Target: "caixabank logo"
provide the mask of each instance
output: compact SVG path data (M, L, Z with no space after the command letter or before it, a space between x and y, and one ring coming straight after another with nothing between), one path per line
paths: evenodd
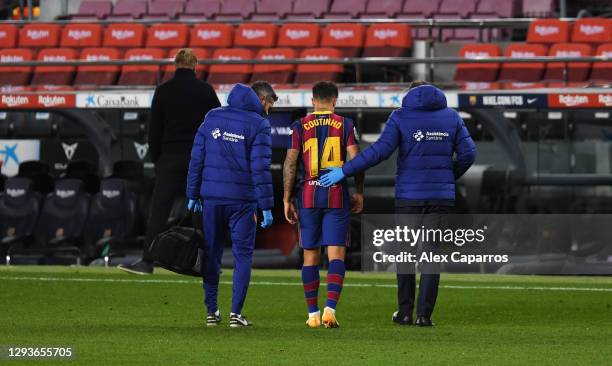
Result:
M36 160L40 159L40 140L0 140L0 165L2 174L9 176L15 176L18 172L19 164L25 161Z

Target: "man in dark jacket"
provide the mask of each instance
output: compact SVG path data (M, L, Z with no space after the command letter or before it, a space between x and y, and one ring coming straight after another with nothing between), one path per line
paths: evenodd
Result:
M379 139L355 158L344 164L342 168L336 168L321 178L321 183L326 186L338 182L346 176L352 176L385 160L399 147L395 191L397 213L418 214L422 223L439 223L442 215L450 213L455 201L455 181L465 173L475 160L476 148L463 121L455 110L447 107L446 98L441 90L422 81L412 83L409 91L402 101L402 106L391 114ZM440 275L435 271L426 271L422 269L419 294L417 304L417 314L416 326L432 326L431 317L436 301ZM398 265L398 300L399 308L393 317L394 322L401 324L412 324L416 281L416 274L400 272Z
M118 267L124 271L137 274L151 274L153 270L153 263L147 260L146 251L153 239L166 228L167 221L174 201L177 197L183 197L190 152L194 136L200 124L209 110L220 107L220 103L212 86L205 82L196 78L195 69L197 65L197 58L190 49L181 49L175 57L175 63L176 69L174 77L156 88L152 101L148 133L149 152L151 159L155 164L155 184L150 211L146 229L145 244L145 254L142 260L130 265Z
M230 316L230 327L239 327L251 325L241 313L249 285L257 222L257 207L263 211L262 227L266 228L272 224L273 192L270 164L272 155L271 140L271 129L269 121L263 115L265 102L248 86L237 83L229 93L227 106L210 111L199 128L193 144L189 166L186 194L189 200L188 209L202 212L204 219L203 225L207 248L207 261L204 276L205 303L208 311L207 325L212 326L221 323L221 318L217 303L221 261L226 237L229 232L232 242L232 250L234 257L234 268L232 306Z

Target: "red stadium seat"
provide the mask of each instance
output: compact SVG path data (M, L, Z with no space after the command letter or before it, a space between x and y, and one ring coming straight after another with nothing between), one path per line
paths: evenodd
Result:
M493 82L497 80L500 64L498 63L462 63L457 65L455 76L455 81ZM501 54L501 50L497 44L465 44L460 51L460 57L468 59L473 58L482 58L499 57Z
M186 24L170 23L161 23L159 24L155 24L150 27L147 32L147 36L146 47L169 48L181 48L187 46L188 40L189 30Z
M166 65L162 67L163 75L162 82L168 80L173 77L175 70L174 65ZM209 51L205 49L199 48L193 48L192 50L196 56L198 60L203 60L209 58ZM203 79L205 75L208 70L208 65L199 64L196 68L196 78ZM173 59L180 48L176 48L169 52L168 57Z
M250 74L252 73L253 66L250 64L238 64L226 65L219 64L215 65L211 65L208 78L208 82L212 84L227 84L244 83L248 82ZM226 48L224 49L217 49L213 54L212 59L229 60L237 60L250 59L254 58L254 54L251 50L240 48Z
M306 48L313 48L319 46L321 28L318 24L300 23L287 23L282 26L279 31L278 42L278 47L291 47L300 50Z
M8 67L0 66L0 85L7 85L20 86L27 85L31 79L32 67L28 66L12 66ZM20 48L21 49L0 49L0 64L7 62L12 62L31 61L33 58L32 50Z
M93 47L99 47L102 42L102 26L98 24L73 23L63 26L61 38L60 47L70 47L74 48Z
M558 20L560 19L538 19L530 22L527 38L527 43L539 43L544 44L561 43L565 43L569 41L571 25L569 22Z
M541 80L545 65L541 63L503 63L501 69L499 80L505 80L523 82L535 82ZM513 58L525 58L546 56L547 49L546 46L537 44L510 44L505 51L505 56Z
M29 23L31 24L25 24L21 29L19 35L19 47L36 48L46 48L57 47L59 43L60 33L60 26L56 24Z
M228 24L210 23L195 25L191 30L189 47L205 48L212 49L233 47L233 35L234 31L232 26Z
M600 18L582 18L577 20L574 26L572 36L572 42L591 43L607 43L612 42L612 19Z
M282 84L289 83L296 69L296 64L261 64L253 66L253 76L252 74L251 82L262 80L277 84ZM297 53L294 49L288 48L270 48L268 49L261 49L257 54L256 58L264 60L269 59L281 60L286 59L292 59L297 58Z
M34 69L34 74L32 78L31 85L71 85L73 77L76 70L76 66L36 66ZM77 54L76 50L69 48L54 48L52 49L44 49L39 52L37 58L38 61L60 61L77 60Z
M297 66L295 81L296 84L310 84L322 80L333 81L337 81L344 70L343 65L339 64L302 64ZM301 52L300 58L311 59L330 59L342 57L342 53L338 49L332 48L315 48L311 49L306 49Z
M591 67L591 63L585 62L572 62L568 63L567 72L567 79L564 80L564 63L549 63L548 62L544 79L549 80L575 82L580 82L587 79ZM567 43L553 44L549 51L548 55L558 57L587 57L592 55L592 51L591 46L587 44Z
M145 26L141 24L121 23L117 23L111 24L106 28L104 35L103 44L104 47L133 48L143 47L145 39L146 31Z
M118 85L155 85L159 82L160 65L122 65L121 75L119 76ZM162 49L152 48L139 48L137 49L131 49L126 52L124 58L126 60L147 60L162 59L167 55Z
M393 24L374 24L369 27L367 31L363 55L363 57L398 57L405 56L410 48L412 43L411 36L411 27L405 24Z
M16 47L18 34L18 29L16 26L8 24L0 24L0 49L11 48Z
M95 85L114 85L120 70L120 66L116 65L93 65L91 66L79 66L77 70L77 74L74 81L74 86ZM118 60L120 56L119 50L114 48L86 48L81 51L80 60L101 61Z
M237 27L234 37L234 46L253 49L274 47L276 45L277 25L266 23L242 23Z
M535 89L539 89L547 87L546 83L538 82L509 82L507 83L503 83L502 85L503 89L514 90Z
M593 62L592 72L590 78L591 80L595 81L612 82L612 62ZM596 51L596 56L605 56L612 59L612 43L607 44L603 44L598 47Z
M360 54L364 43L365 27L359 24L339 23L332 23L323 29L321 44L322 47L330 47L335 48L341 51L344 57L358 57Z

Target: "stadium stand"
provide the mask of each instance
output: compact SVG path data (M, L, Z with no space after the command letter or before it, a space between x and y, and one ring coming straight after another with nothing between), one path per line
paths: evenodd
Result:
M104 32L103 45L104 47L131 48L143 47L144 45L146 34L146 27L141 24L119 23L108 25Z
M233 46L234 30L232 26L228 24L212 23L196 25L191 29L189 47L196 47L205 48L213 51L219 48L228 48Z
M538 62L532 63L502 63L499 79L504 81L535 82L541 80L545 67L544 63ZM547 50L545 46L540 44L511 44L506 48L504 56L512 58L529 58L542 56L546 56Z
M295 72L296 65L288 64L261 64L253 66L253 74L251 78L252 82L260 80L264 80L271 83L282 84L290 83ZM297 54L296 50L289 48L269 48L265 49L261 49L257 54L256 59L274 59L278 60L296 58Z
M179 20L189 20L206 18L210 19L214 17L214 15L220 12L221 4L221 0L191 0L187 2L185 7L185 11L179 15Z
M17 42L18 29L16 26L9 24L0 24L0 49L10 48L14 48L16 46Z
M555 19L538 19L531 22L528 30L527 41L529 43L549 44L556 43L564 43L570 41L570 33L571 23Z
M335 0L332 4L330 11L326 13L325 18L340 19L344 19L357 18L360 14L365 12L367 7L367 0Z
M72 23L74 24L68 24L63 27L60 40L60 47L80 48L91 47L100 47L102 43L103 26L96 24Z
M216 20L236 20L249 19L252 14L256 12L255 5L255 1L249 0L225 0L221 2L221 8L219 12L215 17Z
M591 63L570 62L567 66L567 75L564 75L565 66L564 63L547 63L544 79L548 81L557 81L580 82L587 80L591 67ZM593 55L591 46L587 44L571 43L556 43L550 47L548 55L558 57L585 57Z
M577 20L573 28L572 37L572 42L591 43L607 43L612 42L612 19L598 18L583 18Z
M111 14L107 16L107 19L124 20L136 19L140 18L147 13L148 6L148 2L145 0L118 0L114 6Z
M37 66L34 68L34 72L30 85L71 85L76 70L76 66ZM51 61L60 61L77 60L77 53L75 49L69 48L48 48L42 50L38 53L37 60L46 62Z
M88 65L78 67L74 82L75 86L108 85L114 85L120 70L120 66L114 65ZM120 55L118 49L114 48L86 48L81 52L80 59L83 60L108 60L119 59Z
M237 28L234 34L234 46L248 49L257 50L260 48L268 48L276 46L277 32L277 26L273 24L257 23L242 23Z
M410 26L403 24L372 24L367 30L364 47L363 57L399 57L406 56L412 45Z
M208 82L212 84L223 84L244 83L248 82L250 76L254 65L246 64L235 64L229 65L217 64L210 67ZM235 60L252 59L254 55L253 51L243 48L224 48L215 50L212 56L213 59L230 60Z
M0 67L0 84L4 85L21 86L28 85L31 78L32 67L28 66L10 66L8 67ZM17 48L12 49L0 49L0 62L31 61L33 58L33 53L31 49Z
M359 24L333 23L328 25L322 30L321 47L335 48L338 49L343 57L359 57L364 43L365 27Z
M288 23L281 26L278 37L278 47L290 47L300 51L306 48L311 48L318 47L320 39L321 28L318 24L300 23Z
M59 43L61 26L57 24L46 24L33 23L29 24L25 24L21 29L19 33L19 41L18 46L21 47L36 49L50 47L57 47Z
M461 63L457 65L455 76L455 81L467 81L490 82L496 81L498 77L500 65L499 63L472 64L468 63ZM498 57L502 54L499 46L495 44L465 44L460 51L460 56L467 59L472 58L477 58Z
M165 23L160 24L155 24L148 28L147 33L146 47L155 47L165 49L186 47L188 43L189 29L186 24Z
M75 19L85 19L89 20L104 19L111 14L113 6L112 1L98 0L86 0L80 3L79 9L77 13L72 15L70 18Z
M160 75L160 65L123 65L117 85L154 85L158 84ZM133 49L129 49L125 54L124 58L127 60L149 60L165 58L166 54L162 49L156 48L137 48Z
M184 9L184 1L168 0L156 0L149 3L147 14L143 15L143 19L156 20L161 20L176 19L179 14L183 13Z
M403 3L402 1L390 0L382 0L378 1L369 1L365 10L365 11L359 14L359 17L363 19L372 18L395 18L397 14L401 12Z
M594 63L591 76L590 77L591 80L605 82L612 82L612 62L602 62L598 63ZM597 56L607 56L608 58L612 58L612 43L610 44L603 44L598 47L596 53Z
M256 13L252 15L252 20L273 20L285 18L287 14L291 12L293 3L292 1L287 1L267 0L261 0L256 4L257 6Z
M314 65L305 64L297 65L296 76L294 82L296 84L310 84L320 80L337 81L342 73L344 72L344 68L342 65L332 64L318 64ZM301 58L310 59L323 59L338 58L342 56L339 50L334 48L313 48L303 50L300 55Z
M329 10L330 6L330 0L295 0L293 6L292 12L287 15L288 19L302 19L320 18Z

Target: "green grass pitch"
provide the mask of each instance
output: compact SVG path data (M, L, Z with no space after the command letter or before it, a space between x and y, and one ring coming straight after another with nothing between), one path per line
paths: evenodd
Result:
M612 278L472 275L443 275L438 305L433 318L437 325L432 328L400 327L391 323L390 319L395 307L394 277L390 274L348 273L338 308L339 329L306 329L306 309L298 271L254 271L244 312L255 325L247 329L230 329L227 325L231 287L231 271L224 271L220 293L220 307L224 316L223 326L205 328L201 285L196 278L183 277L162 271L147 277L128 275L111 268L27 267L0 267L0 346L73 346L76 356L73 360L0 360L0 364L109 365L337 365L483 364L610 365L612 361ZM322 283L320 305L324 300L326 287Z

